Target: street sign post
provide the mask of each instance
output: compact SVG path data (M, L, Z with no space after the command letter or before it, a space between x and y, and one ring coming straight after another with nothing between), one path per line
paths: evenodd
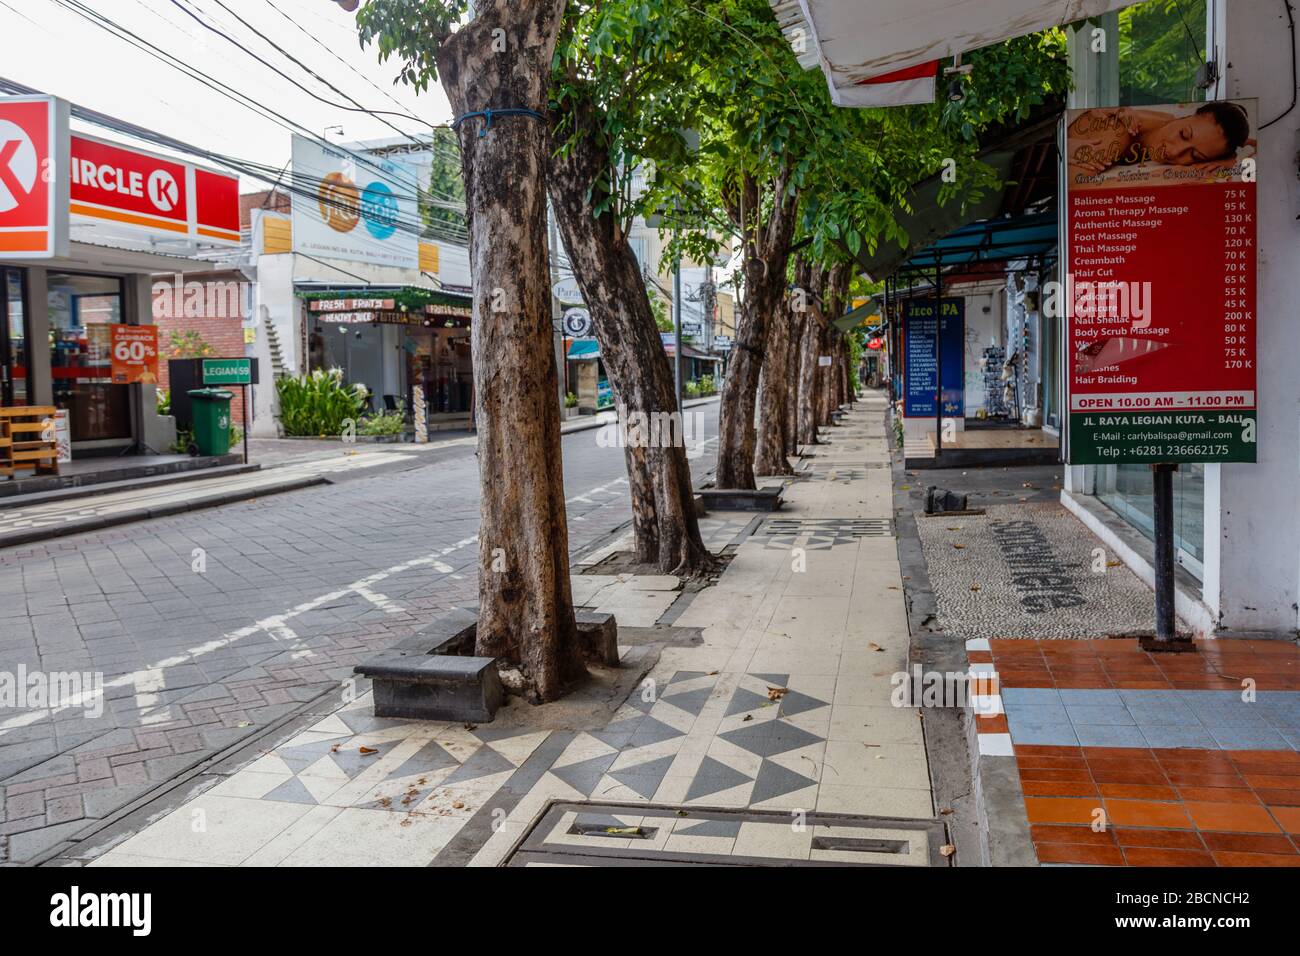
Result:
M248 387L259 383L257 358L235 357L235 358L202 359L202 380L204 385L236 385L240 387L243 407L243 449L244 463L248 464L248 412L249 404Z

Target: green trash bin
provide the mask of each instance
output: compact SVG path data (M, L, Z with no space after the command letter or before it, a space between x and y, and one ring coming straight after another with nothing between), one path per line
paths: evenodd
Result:
M188 391L187 395L192 399L192 417L196 444L199 454L207 456L228 454L230 445L230 404L234 392L215 388L201 388Z

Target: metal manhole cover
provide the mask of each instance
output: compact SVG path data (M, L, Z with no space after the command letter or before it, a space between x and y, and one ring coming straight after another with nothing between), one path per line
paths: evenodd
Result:
M944 825L940 820L875 817L809 811L796 816L795 812L573 802L553 802L504 862L509 866L672 866L693 865L760 866L949 866L941 851L946 842Z

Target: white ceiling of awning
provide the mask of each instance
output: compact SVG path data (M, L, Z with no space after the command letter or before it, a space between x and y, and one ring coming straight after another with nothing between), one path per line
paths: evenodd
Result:
M833 87L851 86L862 80L987 46L1007 39L1102 14L1131 4L1135 0L769 0L788 38L806 24L808 53L817 52L826 77ZM802 25L794 15L795 2L802 13ZM799 58L810 66L811 56Z

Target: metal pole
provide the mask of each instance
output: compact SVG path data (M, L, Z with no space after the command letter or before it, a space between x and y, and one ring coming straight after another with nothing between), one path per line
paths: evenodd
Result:
M683 409L682 349L681 314L681 257L679 251L675 257L674 264L673 306L674 318L675 380L677 409L679 414Z
M244 429L243 430L243 464L248 465L248 451L249 429L248 417L249 411L249 386L245 385L241 385Z
M942 328L941 305L941 271L940 260L936 252L934 299L936 324L935 358L936 364L936 422L935 455L936 460L940 457L942 450L942 410L943 394L942 371Z
M1153 476L1155 559L1154 579L1156 630L1155 641L1161 645L1175 641L1174 541L1173 534L1173 473L1177 468L1177 464L1161 463L1151 465Z

